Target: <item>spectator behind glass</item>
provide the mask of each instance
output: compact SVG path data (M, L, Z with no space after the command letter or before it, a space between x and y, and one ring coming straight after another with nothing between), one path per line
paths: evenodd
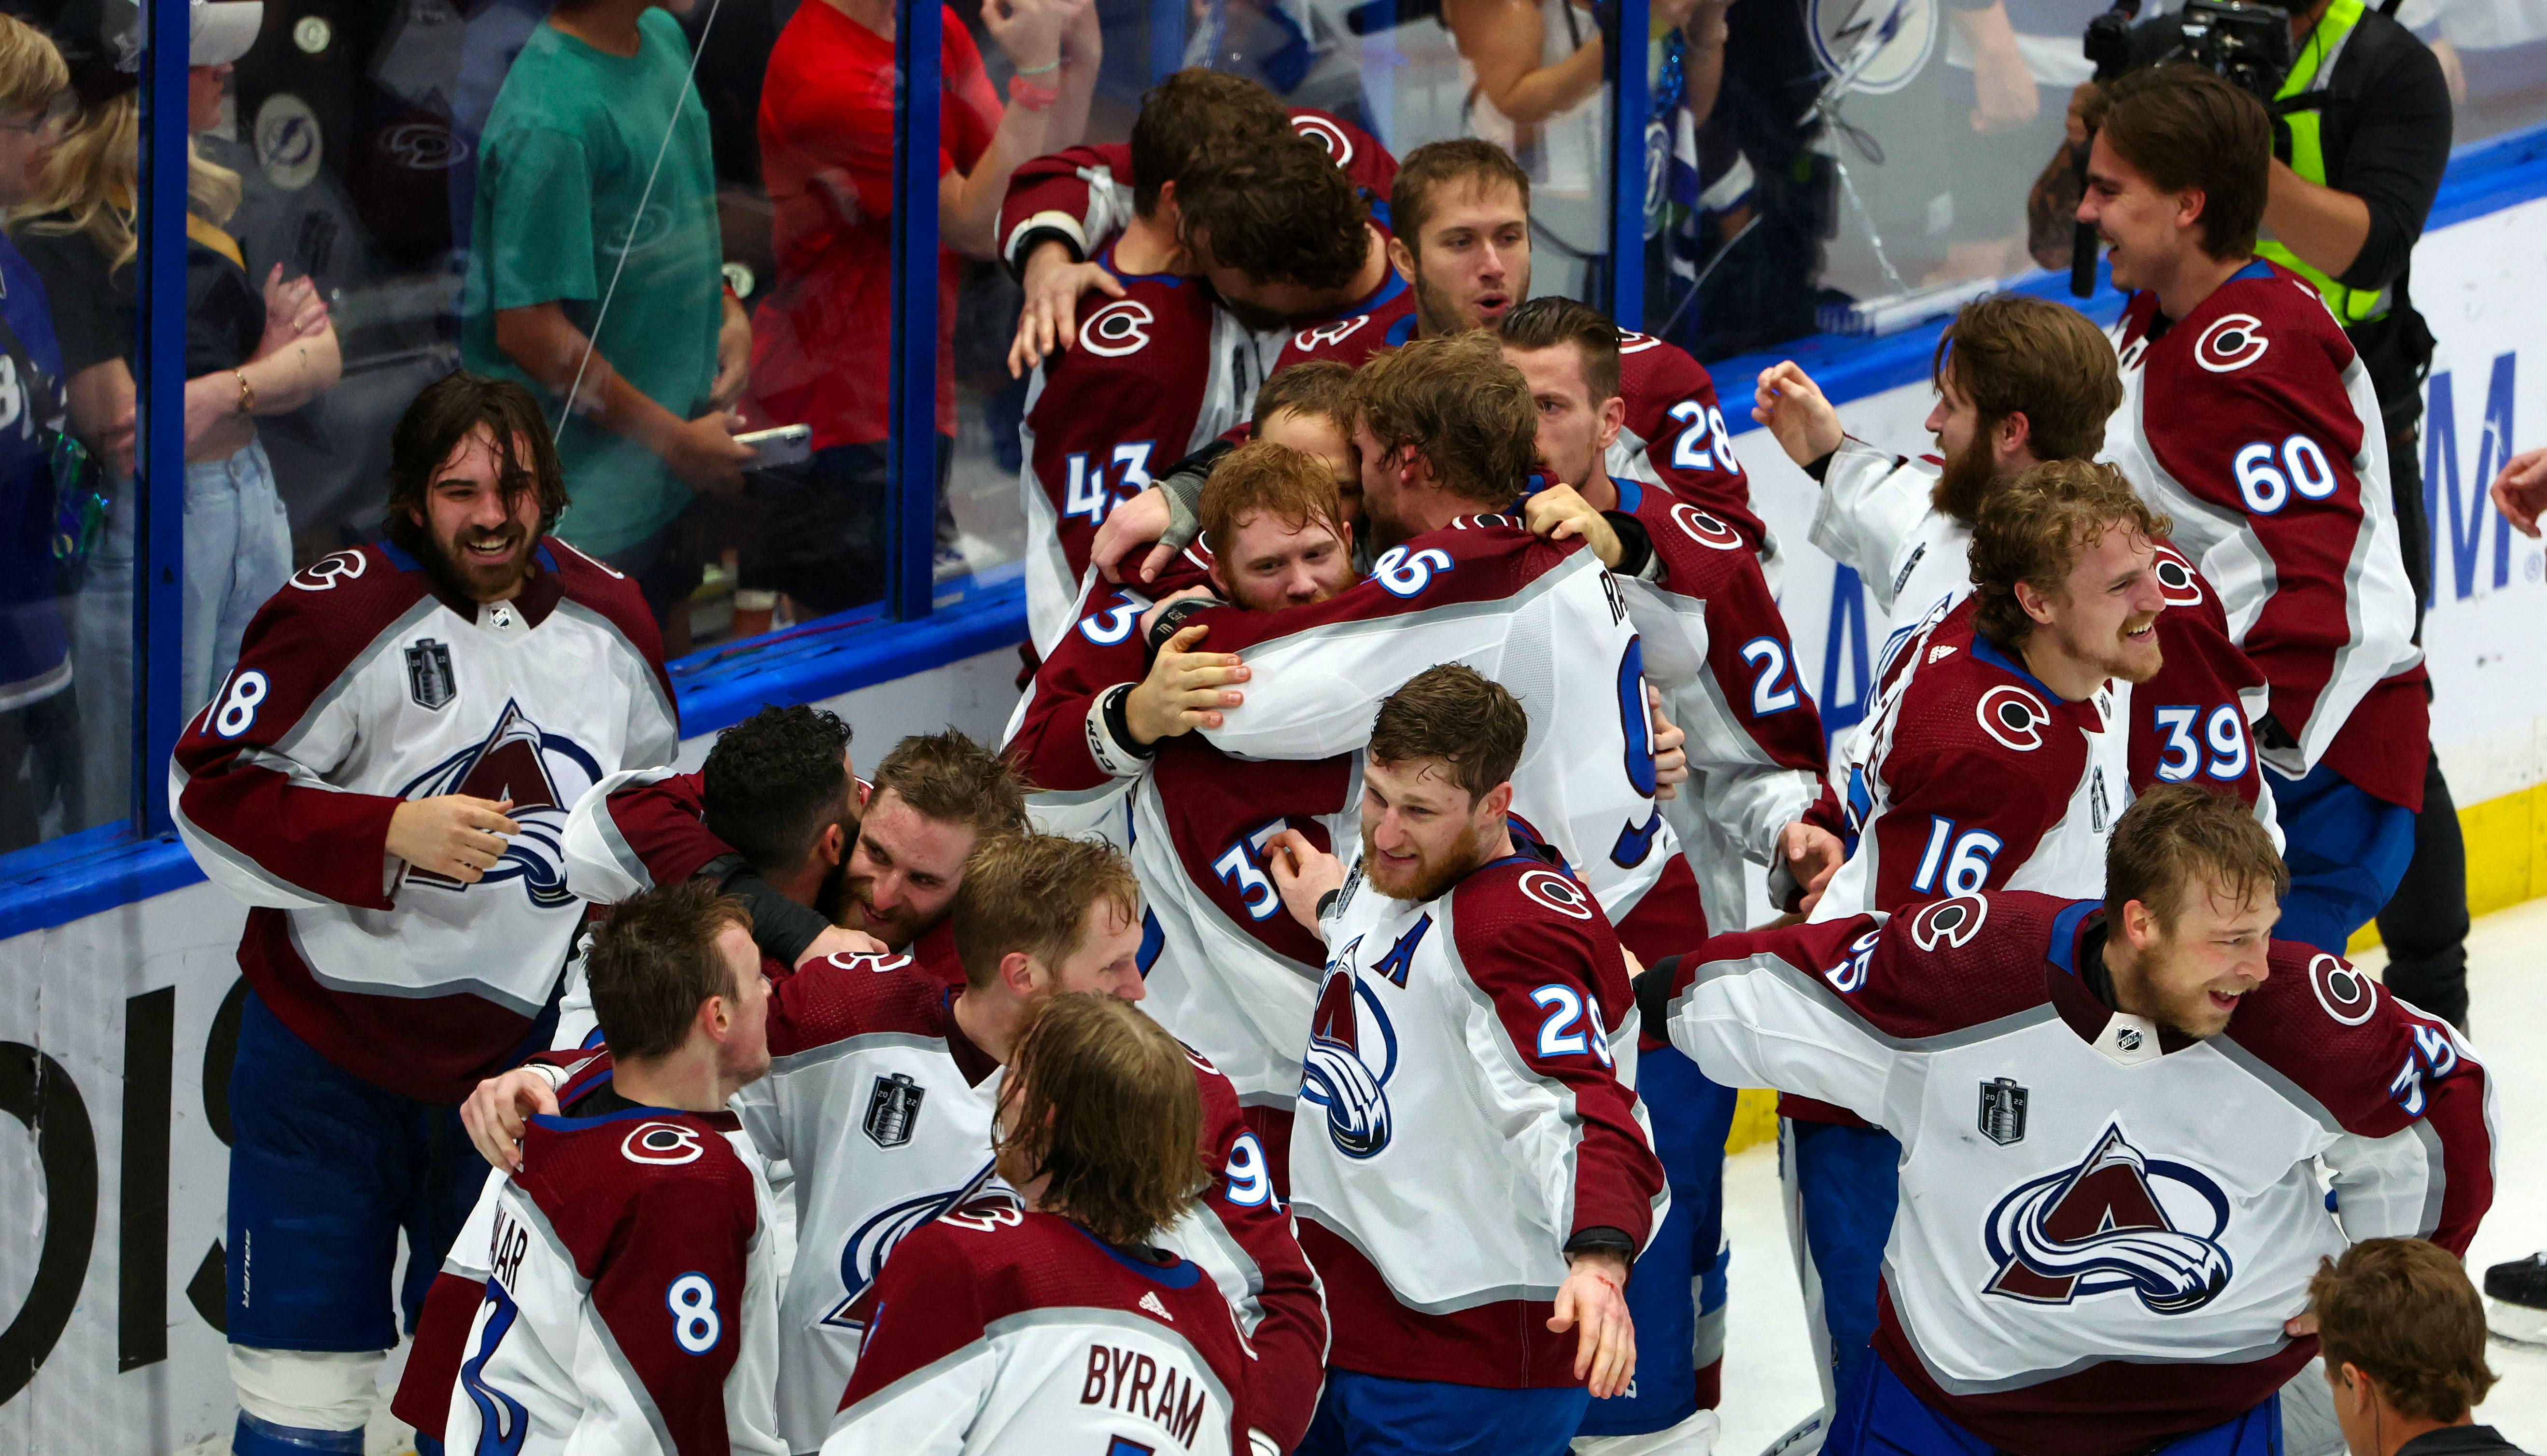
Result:
M2451 1456L2521 1452L2491 1427L2474 1424L2474 1410L2498 1379L2485 1362L2487 1328L2481 1301L2458 1258L2436 1244L2417 1239L2382 1238L2355 1243L2339 1260L2324 1259L2310 1284L2306 1321L2319 1336L2325 1374L2350 1456Z
M808 480L825 520L842 536L825 549L841 563L840 599L805 604L831 611L879 594L877 550L851 544L873 540L885 503L896 6L889 0L803 0L771 52L759 115L763 175L771 199L776 283L754 317L751 407L757 419L810 425L815 456ZM943 494L954 429L953 352L958 257L996 258L998 209L1018 164L1080 141L1102 48L1093 0L994 0L981 8L982 24L1013 72L1004 110L974 39L950 7L943 14L938 217L941 238L935 412L939 441L937 534L942 559L955 537Z
M62 362L40 279L12 246L0 243L0 347L8 362L0 386L0 782L13 786L0 801L0 852L80 827L79 738L68 644L55 588L56 488L50 446L63 414ZM0 15L0 209L18 208L36 195L47 152L59 133L59 114L51 109L68 85L64 63L44 36L13 18ZM22 781L29 787L23 800L14 786Z
M470 371L534 384L552 420L571 505L557 527L561 538L636 579L674 656L688 648L687 614L674 612L701 580L704 551L684 520L701 494L734 495L755 452L734 440L749 350L749 323L725 287L707 116L689 81L690 50L678 23L654 0L561 0L516 55L486 121L479 148L462 335L463 360Z

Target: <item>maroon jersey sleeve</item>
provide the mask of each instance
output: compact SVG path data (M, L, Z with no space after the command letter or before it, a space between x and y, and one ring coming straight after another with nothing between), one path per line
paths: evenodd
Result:
M1201 1057L1188 1052L1202 1098L1205 1158L1218 1171L1204 1205L1252 1265L1262 1317L1250 1340L1258 1358L1247 1367L1249 1386L1239 1403L1251 1424L1273 1436L1286 1452L1304 1437L1322 1390L1329 1327L1320 1284L1297 1241L1291 1217L1276 1195L1267 1152L1242 1120L1236 1096L1226 1077Z
M215 878L255 903L304 908L324 901L381 910L391 909L386 839L399 798L335 790L318 782L360 742L361 726L340 685L367 660L377 642L426 598L419 573L397 571L375 547L333 556L299 573L257 612L245 632L238 663L182 734L172 755L179 815L233 871Z
M1574 1224L1568 1236L1603 1227L1623 1230L1641 1247L1652 1232L1655 1206L1666 1184L1661 1164L1636 1114L1636 1094L1619 1079L1608 1042L1633 1001L1618 941L1588 890L1553 868L1487 868L1453 892L1454 934L1460 961L1490 1005L1528 1072L1559 1086L1570 1099L1581 1132L1572 1167Z
M2230 637L2215 591L2173 548L2160 546L2155 568L2168 605L2156 624L2163 662L2158 674L2132 689L2129 751L2130 780L2136 791L2159 784L2190 783L2235 793L2251 807L2264 789L2248 722L2246 702L2261 700L2266 685L2263 674Z
M1661 486L1683 501L1716 515L1737 529L1756 551L1767 535L1752 507L1747 477L1729 446L1729 431L1713 380L1706 368L1680 348L1642 334L1624 334L1621 349L1621 391L1626 414L1625 439L1636 458L1633 477Z
M704 825L703 774L677 774L655 782L622 786L608 795L601 810L626 845L638 857L656 886L685 883L713 860L738 853Z
M1708 642L1707 671L1713 676L1734 723L1757 751L1748 758L1822 776L1828 771L1826 742L1816 707L1796 676L1796 656L1783 614L1760 565L1754 546L1731 521L1663 491L1638 489L1632 513L1645 528L1663 564L1662 586L1670 592L1703 600Z
M998 227L1004 257L1012 271L1021 272L1026 260L1021 246L1027 233L1042 227L1053 227L1069 236L1083 260L1096 257L1128 216L1128 200L1119 205L1123 215L1117 215L1117 203L1098 187L1109 184L1128 194L1132 184L1129 146L1116 143L1073 147L1027 161L1014 171L1000 210Z
M934 1223L914 1230L898 1243L874 1281L875 1300L856 1367L839 1402L842 1411L985 1337L987 1319L979 1278L950 1232Z
M1293 131L1317 143L1377 208L1383 208L1390 202L1398 161L1376 137L1332 113L1306 108L1291 108L1288 113Z
M1139 631L1139 618L1158 597L1188 586L1207 585L1201 551L1192 548L1162 572L1160 583L1147 592L1097 582L1082 604L1083 616L1061 637L1036 670L1015 728L1003 750L1012 767L1037 790L1066 792L1096 788L1134 769L1092 717L1108 688L1139 683L1149 671L1148 652Z

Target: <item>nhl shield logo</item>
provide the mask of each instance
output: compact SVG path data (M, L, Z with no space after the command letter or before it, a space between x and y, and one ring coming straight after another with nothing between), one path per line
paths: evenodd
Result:
M438 712L456 698L456 681L449 646L439 642L428 638L419 640L404 650L412 702L427 710Z
M2029 1090L2009 1077L2001 1076L1979 1083L1978 1129L1995 1144L2003 1147L2014 1144L2025 1138Z
M909 1144L926 1091L905 1072L875 1078L862 1123L865 1134L882 1149L893 1149Z

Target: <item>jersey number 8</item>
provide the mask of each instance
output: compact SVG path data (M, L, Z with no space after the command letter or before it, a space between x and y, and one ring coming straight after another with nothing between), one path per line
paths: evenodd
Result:
M673 1338L683 1351L694 1356L707 1354L719 1341L723 1325L716 1304L716 1290L711 1281L701 1273L689 1272L671 1281L665 1295L666 1305L673 1317Z

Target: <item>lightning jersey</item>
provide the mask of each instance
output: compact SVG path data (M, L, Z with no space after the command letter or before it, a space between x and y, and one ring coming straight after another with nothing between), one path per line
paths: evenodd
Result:
M2109 1006L2101 905L2020 892L1944 899L1906 912L1719 937L1639 980L1644 1014L1713 1078L1828 1099L1887 1129L1902 1143L1900 1205L1886 1248L1876 1346L1882 1359L1922 1400L1994 1447L2031 1456L2119 1456L2234 1417L2268 1399L2316 1353L2316 1339L2284 1334L2320 1259L2369 1237L2423 1237L2461 1253L2493 1197L2491 1079L2460 1037L2334 957L2294 942L2272 943L2268 979L2241 997L2226 1032L2201 1042Z
M1652 565L1639 577L1620 578L1630 619L1643 642L1643 673L1663 695L1667 717L1686 731L1691 781L1663 807L1701 886L1710 922L1731 928L1747 923L1741 859L1770 867L1773 896L1782 900L1793 885L1778 847L1785 826L1806 817L1827 797L1824 741L1817 710L1796 677L1788 629L1750 541L1729 521L1656 486L1625 477L1615 481L1621 510L1636 518L1652 544Z
M2385 427L2368 372L2312 286L2274 265L2257 260L2233 277L2179 322L2161 319L2153 293L2136 294L2115 328L2125 399L2108 434L2108 452L2151 504L2175 518L2174 540L2220 590L2233 637L2270 683L2270 719L2260 733L2265 760L2284 778L2298 779L2321 762L2378 800L2419 810L2428 749L2428 714L2413 590L2406 574L2391 497Z
M1620 345L1620 391L1626 412L1624 427L1605 455L1605 466L1612 479L1652 485L1732 527L1758 556L1764 571L1774 573L1777 557L1776 541L1752 508L1747 477L1731 450L1729 431L1710 372L1684 350L1652 336L1623 330Z
M1273 370L1286 333L1250 331L1217 302L1202 280L1163 274L1123 276L1126 297L1102 302L1081 319L1076 347L1048 356L1031 377L1020 430L1029 634L1038 652L1047 654L1072 622L1096 534L1111 508L1149 486L1153 469L1162 470L1247 420L1258 388ZM1113 270L1110 248L1102 260Z
M2246 719L2262 678L2227 640L2209 584L2163 543L2152 566L2167 604L2155 621L2163 667L2146 684L2109 681L2085 702L2065 702L1976 629L1969 599L1945 611L1897 649L1867 732L1849 764L1848 812L1861 839L1813 913L1823 921L1870 909L1894 910L1913 900L2000 888L2088 897L2103 893L2105 841L2137 785L2196 781L2237 793L2278 834Z
M1278 1144L1288 1130L1287 1110L1300 1081L1300 1028L1307 1024L1325 951L1283 908L1265 864L1268 844L1288 827L1325 852L1358 836L1359 755L1344 752L1323 759L1247 761L1229 758L1196 732L1174 736L1143 749L1111 727L1109 707L1145 675L1149 663L1134 624L1150 599L1135 590L1110 589L1042 662L1007 750L1022 777L1038 786L1028 811L1049 833L1088 828L1085 806L1105 795L1115 838L1125 842L1144 891L1146 1010L1225 1073L1244 1107L1281 1109L1283 1117L1251 1116L1250 1123ZM1197 573L1163 573L1159 591L1178 590ZM1276 1145L1269 1149L1278 1172L1284 1161Z
M1207 1271L1170 1253L1113 1248L1066 1218L1010 1204L952 1213L912 1234L879 1278L877 1307L864 1351L823 1450L825 1456L1045 1456L1055 1452L1150 1453L1154 1456L1227 1456L1249 1452L1245 1340Z
M1358 866L1320 927L1329 952L1306 1042L1290 1156L1294 1207L1335 1315L1334 1366L1400 1379L1512 1389L1574 1385L1575 1334L1545 1328L1573 1238L1597 1227L1621 1231L1640 1249L1668 1210L1668 1191L1632 1082L1634 1009L1618 939L1586 888L1539 853L1522 852L1478 868L1432 901L1397 901L1370 888Z
M598 1450L659 1456L715 1451L782 1456L769 1395L775 1370L776 1275L767 1242L773 1209L758 1159L730 1116L641 1107L589 1118L532 1117L524 1134L522 1171L497 1184L485 1256L487 1275L443 1426L447 1448L460 1451L498 1450L532 1456Z
M998 226L1003 256L1011 272L1022 275L1028 235L1049 228L1066 236L1080 258L1098 258L1134 216L1131 158L1128 143L1076 146L1025 163L1013 174L1001 208ZM1385 147L1365 131L1325 112L1295 107L1288 112L1294 131L1321 145L1371 206L1374 219L1384 226L1397 163Z
M583 911L566 886L558 846L570 809L591 785L622 768L665 762L677 751L677 718L652 618L632 582L552 538L535 549L539 569L514 601L488 604L444 597L418 560L390 544L337 553L296 575L250 623L237 666L179 739L168 773L178 830L209 879L251 905L237 955L245 979L284 1024L336 1066L392 1091L430 1102L457 1103L519 1045L556 988ZM400 801L455 793L510 802L521 830L485 877L467 885L413 868L386 852L389 823Z
M770 1014L771 1073L737 1097L736 1106L762 1155L794 1166L799 1242L779 1317L778 1408L781 1430L794 1452L822 1446L873 1317L875 1281L899 1243L916 1229L988 1198L997 1199L990 1148L1000 1067L965 1036L952 1011L956 994L901 958L837 957L811 963L775 987ZM1218 1174L1211 1192L1162 1238L1167 1246L1204 1265L1253 1339L1251 1416L1288 1447L1305 1431L1321 1383L1327 1324L1318 1286L1272 1187L1261 1143L1244 1129L1226 1079L1198 1061L1194 1072L1203 1099L1206 1158Z
M1649 724L1643 700L1643 648L1619 582L1579 541L1544 543L1509 516L1483 515L1458 520L1380 554L1370 575L1326 602L1259 613L1218 606L1185 617L1183 625L1209 625L1208 648L1239 654L1252 670L1243 705L1225 713L1223 727L1196 730L1222 751L1243 758L1320 759L1365 747L1379 703L1414 675L1440 662L1460 661L1511 690L1529 717L1530 731L1514 780L1514 812L1593 889L1609 918L1639 956L1659 955L1704 921L1693 878L1656 801Z

